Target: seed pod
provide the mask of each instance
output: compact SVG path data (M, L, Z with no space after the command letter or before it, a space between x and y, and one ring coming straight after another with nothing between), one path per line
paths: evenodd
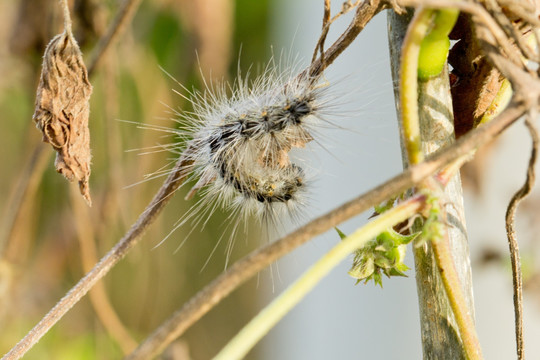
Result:
M56 170L70 181L77 180L79 184L80 192L90 206L91 204L88 182L90 171L91 154L90 149L90 138L88 126L89 110L89 99L92 92L92 87L88 79L88 74L82 59L82 55L77 43L70 32L65 31L54 37L48 45L44 53L41 77L37 92L35 111L33 117L37 128L43 132L43 141L50 143L57 152L55 163Z

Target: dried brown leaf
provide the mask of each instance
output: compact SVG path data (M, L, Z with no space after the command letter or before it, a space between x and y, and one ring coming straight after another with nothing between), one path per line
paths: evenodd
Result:
M88 181L90 173L90 138L88 126L89 110L89 101L92 89L79 47L72 35L66 31L53 38L46 48L43 59L42 71L37 93L35 112L33 116L37 128L43 132L43 141L50 143L57 152L55 163L56 170L70 181L77 180L79 184L80 192L90 206L91 202Z

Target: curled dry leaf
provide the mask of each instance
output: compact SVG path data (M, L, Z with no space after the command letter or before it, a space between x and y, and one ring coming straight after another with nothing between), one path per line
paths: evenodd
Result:
M37 91L36 106L33 119L36 123L36 127L43 132L43 141L50 143L57 152L55 163L56 170L70 181L77 180L79 184L80 192L90 206L91 202L88 181L90 173L90 138L88 126L89 110L89 100L92 89L79 47L71 33L65 31L52 39L45 50L40 81Z

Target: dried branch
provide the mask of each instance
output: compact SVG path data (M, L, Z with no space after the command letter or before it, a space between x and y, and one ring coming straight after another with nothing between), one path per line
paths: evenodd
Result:
M341 11L333 17L331 18L331 0L324 0L324 9L323 22L321 34L317 43L314 50L312 58L312 63L316 60L318 51L320 54L320 59L322 59L322 64L325 69L324 46L326 38L330 28L331 24L340 17L355 8L359 4L361 0L357 0L353 5L349 0L347 2L343 3Z
M495 20L504 31L510 39L512 39L519 49L524 57L538 62L538 55L528 46L524 40L525 38L523 31L519 30L515 26L503 11L497 0L485 0L484 3ZM518 7L522 7L527 1L520 1L514 7L514 11ZM521 61L523 69L526 69L526 64L524 59Z
M522 116L525 110L521 104L513 103L494 120L464 136L454 144L430 157L424 162L409 168L402 173L362 195L323 215L277 241L253 252L237 262L193 297L151 334L127 359L132 360L150 358L162 352L170 343L183 334L186 330L230 293L258 272L288 253L292 251L312 238L325 232L342 222L369 209L387 199L400 194L430 176L441 170L455 161L470 157L471 152L489 142L510 125Z
M531 153L527 170L526 180L522 187L514 194L508 206L505 217L505 222L511 260L513 280L515 323L516 347L518 360L524 359L523 322L523 293L522 295L523 288L521 267L519 249L515 231L515 214L519 204L531 191L535 181L535 167L538 151L539 138L538 131L532 121L537 117L530 115L526 118L525 123L528 129L532 139L532 146Z
M346 30L333 44L324 54L324 58L320 58L312 62L311 67L301 74L307 73L310 77L315 78L321 74L352 42L364 28L373 17L388 6L384 0L363 1L358 7L354 17Z

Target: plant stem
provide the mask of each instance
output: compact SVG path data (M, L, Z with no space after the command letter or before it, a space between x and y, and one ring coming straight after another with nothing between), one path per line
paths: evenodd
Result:
M463 218L462 196L459 177L454 176L445 190L445 197L454 203L455 210L447 212L439 221L449 220L454 226L444 228L445 240L434 239L423 246L415 247L415 260L422 327L422 338L425 358L461 358L478 359L482 357L473 318L472 284L471 279L468 246ZM430 154L453 142L452 109L447 71L444 71L418 84L419 71L418 66L420 46L425 42L426 28L430 23L429 11L424 8L419 8L408 28L402 45L400 75L400 97L402 113L401 121L404 135L402 141L408 160L405 165L413 165L423 160L423 153ZM393 17L390 23L395 33L391 35L393 49L398 49L400 35L396 29L407 20ZM423 189L429 193L440 191L429 181L420 182L419 191ZM450 11L435 19L446 21L446 17L455 18L457 13ZM438 48L442 53L437 58L446 58L447 50L444 46ZM452 239L453 249L448 248L448 238ZM453 262L458 261L459 272ZM462 341L456 335L456 326Z
M433 14L432 10L422 8L417 10L403 42L402 49L400 80L400 98L402 122L402 127L409 164L418 164L424 160L422 149L418 111L418 62L421 44L428 31L431 18Z
M535 168L538 152L539 138L538 131L531 120L538 118L535 116L529 116L525 123L528 129L532 139L532 148L527 171L526 180L522 187L514 194L508 206L505 217L505 222L509 248L511 261L513 280L515 325L516 347L518 360L524 359L523 318L523 293L522 276L520 256L518 243L515 232L515 213L519 204L532 190L536 177Z
M311 77L316 77L322 74L322 73L353 41L373 17L381 11L386 8L386 3L381 0L372 0L368 1L364 1L360 4L359 4L353 19L343 34L332 44L328 50L324 52L324 58L315 60L306 71L302 72L301 76L303 76L307 73Z
M382 214L340 242L309 269L293 284L246 325L219 353L213 360L231 360L243 358L256 343L282 318L312 290L314 286L338 264L355 250L362 247L384 230L404 221L421 210L426 197L420 196L411 199Z
M444 236L439 239L435 239L431 242L436 261L450 305L453 311L465 353L468 360L478 360L483 358L472 314L463 293L462 288L452 257L452 252L449 242L448 232L446 230Z

